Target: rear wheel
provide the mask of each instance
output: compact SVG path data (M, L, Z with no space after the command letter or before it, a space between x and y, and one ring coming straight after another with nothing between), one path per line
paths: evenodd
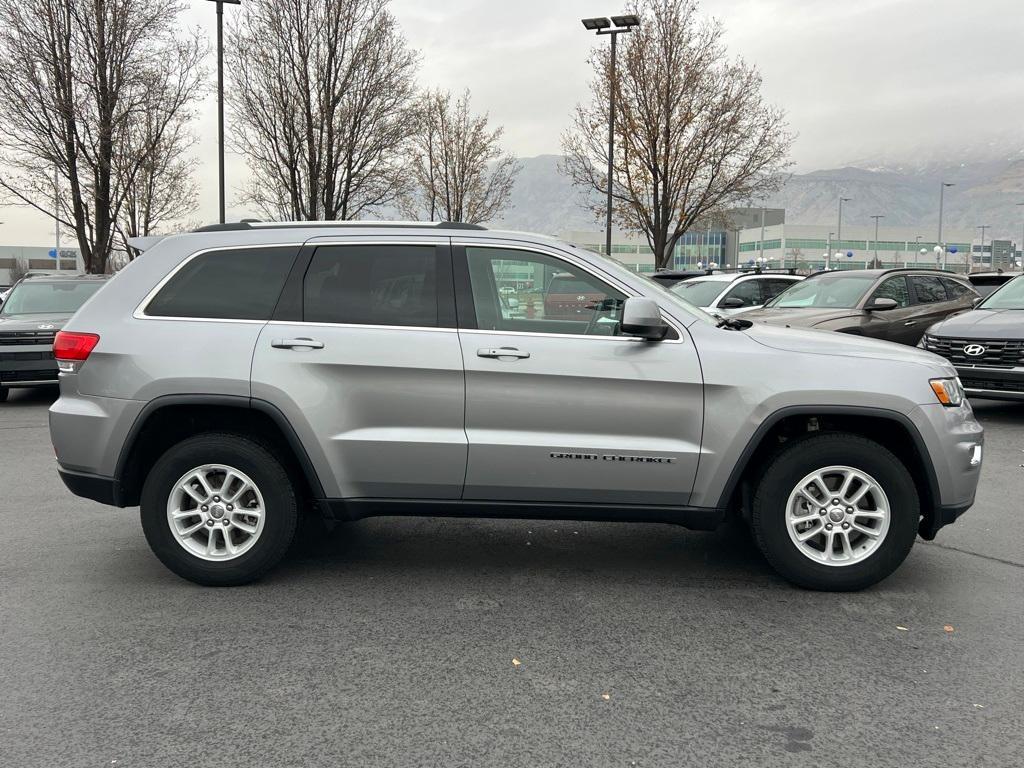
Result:
M263 445L240 435L210 433L190 438L169 449L156 463L144 483L141 501L141 519L146 538L157 557L178 576L203 585L226 586L243 584L257 579L280 561L294 538L298 514L296 495L286 470Z
M811 589L846 591L865 588L889 576L905 559L915 540L920 512L918 495L910 474L897 457L881 445L855 434L833 433L802 439L783 450L767 468L755 492L751 523L760 549L773 567L792 583Z

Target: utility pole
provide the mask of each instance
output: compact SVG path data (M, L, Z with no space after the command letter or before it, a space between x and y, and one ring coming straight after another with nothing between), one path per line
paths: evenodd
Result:
M879 219L886 217L883 215L872 215L871 218L874 219L875 225L874 248L874 256L875 265L876 269L880 264L878 257L878 253Z
M219 165L219 220L221 224L225 223L226 206L225 197L225 154L224 119L223 36L223 3L239 5L242 0L208 0L216 3L217 23L218 90L218 131Z
M764 257L764 249L765 227L766 208L762 205L761 210L761 225L760 240L759 257L762 264Z
M939 210L938 237L936 247L941 247L942 269L945 269L946 249L942 237L944 198L944 192L945 188L954 186L954 183L940 182L940 201Z

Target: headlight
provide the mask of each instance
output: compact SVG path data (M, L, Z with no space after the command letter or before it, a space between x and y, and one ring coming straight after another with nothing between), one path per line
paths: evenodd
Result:
M953 407L959 406L963 403L964 397L964 393L962 385L958 377L952 378L943 378L930 380L930 385L940 403L946 406Z

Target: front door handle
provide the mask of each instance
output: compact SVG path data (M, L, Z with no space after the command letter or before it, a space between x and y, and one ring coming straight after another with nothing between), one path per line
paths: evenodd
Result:
M513 359L524 359L530 357L530 353L513 347L504 347L500 348L481 348L477 350L478 357L502 359L508 358Z
M314 349L323 349L325 344L307 337L300 337L289 339L273 339L271 345L273 348L286 349L305 348Z
M903 323L906 326L912 326L916 325L916 321L907 321Z

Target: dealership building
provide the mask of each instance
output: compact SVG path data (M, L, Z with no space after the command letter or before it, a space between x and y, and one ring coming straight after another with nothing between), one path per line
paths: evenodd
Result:
M771 268L821 269L825 267L846 268L921 266L942 267L943 259L935 253L936 233L920 227L906 226L879 226L877 243L874 224L843 223L841 237L837 237L835 224L791 224L785 222L785 210L764 208L764 227L761 208L743 208L726 212L731 227L715 227L687 232L675 248L673 266L679 269L691 269L709 266L734 267L764 263ZM960 271L986 269L1012 269L1020 267L1020 248L1010 241L986 239L983 250L975 232L951 228L944 230L946 268ZM635 272L649 273L655 270L652 251L643 235L616 231L613 235L611 255ZM604 231L564 231L559 237L581 247L604 253Z
M78 248L62 248L59 263L53 247L21 246L10 246L0 245L0 285L11 285L11 272L19 267L26 271L59 271L71 273L83 271Z

